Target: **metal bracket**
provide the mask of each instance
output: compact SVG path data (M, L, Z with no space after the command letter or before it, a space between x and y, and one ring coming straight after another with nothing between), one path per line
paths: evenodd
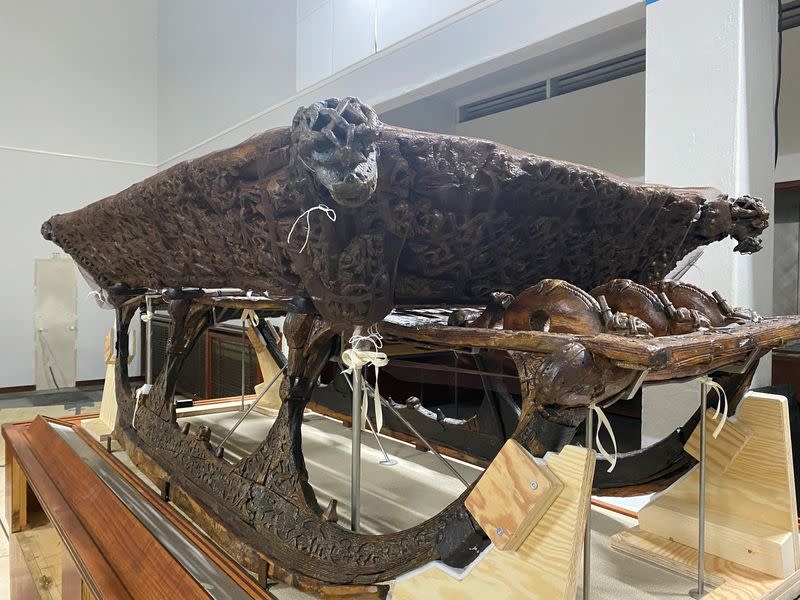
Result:
M646 378L650 371L650 368L640 371L638 376L634 379L628 387L623 390L613 399L603 405L604 409L609 407L621 400L631 400L641 388Z
M737 374L743 374L750 370L753 366L760 358L761 348L756 347L750 353L745 361L722 367L716 370L728 373Z

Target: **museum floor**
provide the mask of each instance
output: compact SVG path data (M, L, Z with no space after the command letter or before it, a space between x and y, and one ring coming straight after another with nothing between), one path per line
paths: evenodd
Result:
M365 532L378 533L411 526L436 513L460 493L462 486L430 452L418 452L413 446L383 437L383 443L391 457L399 462L394 466L379 465L381 455L374 438L365 433L362 469L362 526ZM633 519L594 507L592 519L593 535L592 539L593 559L592 598L659 599L685 596L693 582L623 556L609 549L609 536L633 525ZM304 452L311 482L322 504L326 505L330 497L339 500L340 524L349 525L349 463L350 431L337 422L315 414L308 414L304 430ZM100 389L83 389L37 394L0 396L0 422L28 420L37 414L56 416L95 413L99 407ZM232 460L250 452L266 434L272 418L253 412L226 444L226 457ZM212 429L212 443L216 444L238 417L237 412L190 417L191 422L208 424ZM0 600L8 599L8 549L7 528L4 522L0 544ZM281 600L312 599L309 595L279 584L271 590ZM477 468L453 460L453 464L468 481L480 474ZM4 473L0 473L0 487L4 481Z

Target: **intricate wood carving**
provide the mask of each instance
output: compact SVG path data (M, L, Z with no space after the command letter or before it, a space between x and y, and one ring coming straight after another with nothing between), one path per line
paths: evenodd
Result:
M464 507L464 495L430 520L403 531L377 536L354 534L338 525L331 509L322 510L308 481L302 450L302 415L323 368L337 347L337 333L378 323L387 340L413 347L479 350L484 364L498 366L511 356L522 388L519 425L510 436L538 457L569 444L592 402L603 403L627 392L645 369L648 382L707 374L800 337L800 318L765 319L688 285L659 281L691 249L732 236L740 252L758 251L768 216L762 202L752 198L731 199L716 190L633 183L588 167L540 157L485 141L405 130L381 124L373 109L353 98L327 100L298 110L291 127L270 130L235 147L172 167L114 196L44 223L42 233L70 253L118 310L118 438L147 473L169 479L173 496L206 524L214 514L226 531L216 537L249 546L268 559L270 575L314 589L329 584L375 584L437 558L463 567L487 544L485 536ZM236 316L247 307L269 316L286 313L285 333L290 351L278 415L268 435L255 451L233 466L213 451L208 429L180 430L175 419L173 392L186 353L210 321ZM173 320L165 369L138 404L131 396L127 371L127 327L146 289L163 290ZM657 487L692 466L678 433L638 455L622 456L613 476L599 469L595 484L607 489L644 484ZM734 406L752 376L753 363L744 375L714 375L728 390ZM441 310L434 316L408 317L392 308L431 304ZM230 296L209 290L234 286L242 291Z

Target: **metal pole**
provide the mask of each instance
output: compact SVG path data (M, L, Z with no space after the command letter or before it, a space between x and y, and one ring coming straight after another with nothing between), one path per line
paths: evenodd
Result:
M217 451L224 446L224 445L242 422L252 411L261 399L266 394L282 373L287 369L286 365L277 372L267 386L259 394L245 412L243 412L239 418L224 437L218 446Z
M245 411L245 376L246 372L245 365L245 354L246 322L244 318L242 319L241 346L241 405L240 410Z
M146 365L145 384L153 384L153 378L152 349L153 345L152 332L152 297L148 295L145 299L146 303L146 310L148 318L145 325L147 340L146 355Z
M360 497L361 461L361 406L364 381L361 367L353 370L351 424L352 433L351 450L351 528L352 532L358 532L360 527ZM354 330L353 336L361 336L362 328L358 325Z
M705 595L704 566L705 531L705 498L706 476L706 428L707 394L708 390L705 381L701 381L700 392L701 396L700 409L700 455L698 501L698 556L697 579L697 587L689 592L693 598L700 598Z
M384 458L378 462L379 464L387 466L393 466L397 464L397 461L389 457L379 437L370 420L367 414L366 421L382 453ZM348 384L352 392L354 388L353 384L349 377L345 374L341 373ZM341 360L339 362L340 370L343 370Z
M590 568L591 564L591 502L587 513L585 529L584 546L584 561L583 584L583 599L587 600L590 596L591 572ZM593 411L590 405L587 409L587 414L585 422L585 446L590 452L594 452L593 447Z
M403 417L398 410L387 401L380 397L379 401L393 413L413 434L425 444L429 451L430 451L449 469L451 473L463 483L466 488L470 485L452 465L434 448L431 445L408 420ZM374 393L374 390L370 390Z

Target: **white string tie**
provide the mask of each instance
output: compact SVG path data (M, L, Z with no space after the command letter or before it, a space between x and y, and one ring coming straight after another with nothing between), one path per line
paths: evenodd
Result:
M291 238L296 226L305 216L307 226L306 237L303 245L300 250L301 254L306 247L309 241L311 227L310 222L310 217L311 213L318 210L323 212L330 220L332 222L336 221L336 211L324 204L320 204L307 210L300 214L293 224L287 238L287 243L291 243Z
M617 441L610 422L602 409L594 402L590 404L589 408L595 412L598 420L598 425L595 440L597 448L600 453L605 459L609 461L610 466L607 470L609 473L613 471L617 463L618 451ZM600 439L600 433L601 427L605 427L611 439L613 446L613 455L606 450Z
M377 329L377 324L373 324L368 330L367 335L354 334L349 341L351 348L342 353L342 361L348 367L342 373L350 375L357 369L372 365L375 370L375 384L374 389L376 425L376 433L381 430L383 423L383 415L379 389L379 369L388 364L388 356L380 350L383 346L382 337ZM369 405L369 396L366 381L362 380L362 391L361 428L365 428ZM372 345L373 350L362 350L357 347L366 344Z
M704 376L699 379L702 385L703 383L714 390L717 396L717 404L715 412L712 418L715 420L721 417L720 421L711 436L716 439L722 430L728 418L729 405L726 393L722 386L708 376ZM720 411L720 405L724 406Z
M245 321L249 319L254 326L259 325L260 319L256 312L252 309L246 309L242 311L241 320Z
M154 315L154 313L150 311L149 311L140 316L140 320L145 323L149 322L153 319Z

